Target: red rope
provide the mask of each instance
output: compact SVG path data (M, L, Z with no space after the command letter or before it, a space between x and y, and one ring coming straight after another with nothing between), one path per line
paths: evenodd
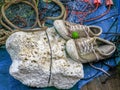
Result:
M89 22L93 20L95 20L101 18L107 14L109 13L111 6L110 4L108 8L108 9L102 14L93 18L91 18L83 21L85 22Z
M112 4L113 6L113 1L111 0L106 0L106 6L108 6L107 12L106 10L103 14L102 14L93 18L87 19L89 20L84 20L84 22L88 22L94 20L101 18L107 14L109 13L111 6ZM101 3L99 0L95 0L95 1L99 1L98 4ZM94 2L95 4L97 3L95 2Z
M64 20L66 20L68 16L68 11L69 13L68 8L66 4L66 19Z
M83 11L73 11L73 9L71 13L77 15L79 15L78 17L79 19L79 21L82 25L84 21L84 20L88 14L90 14L96 11L98 8L101 2L95 2L94 5L96 6L95 9L84 12L88 7L90 4L91 6L91 4L90 0L84 0L83 2L87 3L87 5L81 10ZM66 8L66 12L68 13L68 8ZM81 18L80 16L81 14L82 16ZM78 1L80 0L76 0Z

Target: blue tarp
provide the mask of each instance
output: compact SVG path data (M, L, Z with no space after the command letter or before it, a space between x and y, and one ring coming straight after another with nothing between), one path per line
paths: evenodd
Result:
M20 82L17 80L16 80L11 76L10 76L9 72L9 68L11 64L11 60L10 57L5 48L0 48L0 90L57 90L57 89L53 87L47 88L35 89L37 88L31 88L24 85ZM118 22L118 20L120 21L120 16L117 15L120 14L120 10L118 12L118 9L120 9L119 1L120 0L112 0L114 1L114 5L112 6L110 11L109 14L108 14L101 18L100 19L89 22L84 23L84 24L89 25L94 25L101 26L103 30L103 33L108 32L106 31L110 30L110 32L115 32L119 33L120 31L120 22ZM80 90L81 87L92 80L96 77L97 77L102 74L102 72L94 69L87 64L84 64L84 71L85 75L83 79L78 82L71 90ZM89 15L87 18L90 18L100 14L107 9L107 8L104 3L104 2L102 2L103 4L99 7L97 11ZM116 62L118 63L120 60L119 58L113 59L112 57L111 59L105 60L105 63L109 64L113 66L116 66ZM75 15L71 14L70 14L67 20L73 22L78 23L78 19ZM94 64L98 67L102 68L107 71L109 68L109 67L104 65L103 62L97 62L99 63ZM71 0L69 0L68 5L71 5L71 2L74 7L74 4L77 8L77 5L75 1ZM111 40L112 35L107 35L107 39ZM99 37L104 38L106 37L106 34L103 34ZM80 8L78 5L78 9ZM106 0L102 0L104 1ZM109 18L110 17L112 18Z

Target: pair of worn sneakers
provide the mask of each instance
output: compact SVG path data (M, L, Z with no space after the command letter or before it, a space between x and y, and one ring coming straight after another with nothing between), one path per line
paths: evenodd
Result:
M102 60L110 57L114 52L116 48L114 44L111 42L107 40L105 40L99 37L102 32L102 29L98 26L89 26L81 25L62 20L58 20L54 21L54 26L59 34L66 40L67 40L66 46L66 50L68 54L72 59L76 61L80 61L81 63L85 63L90 62Z

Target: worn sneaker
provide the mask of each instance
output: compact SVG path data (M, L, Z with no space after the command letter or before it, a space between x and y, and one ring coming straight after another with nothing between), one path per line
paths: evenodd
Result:
M54 26L59 34L66 40L73 39L71 38L75 39L78 38L82 37L80 38L87 37L91 37L98 36L102 33L102 29L98 26L87 26L73 23L67 22L69 21L59 20L55 20L54 22Z
M102 39L98 37L94 37L92 38L88 38L74 39L76 40L72 39L67 41L66 46L66 50L69 56L74 60L79 61L83 63L91 62L93 61L97 61L108 58L113 54L116 48L114 44L112 42Z

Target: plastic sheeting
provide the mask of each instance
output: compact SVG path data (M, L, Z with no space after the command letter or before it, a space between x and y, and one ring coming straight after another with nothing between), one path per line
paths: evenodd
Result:
M57 89L53 87L45 88L38 88L40 89L35 88L31 88L24 85L20 82L19 81L14 79L9 73L9 68L11 64L11 60L10 57L5 48L0 48L0 90L57 90ZM111 8L110 12L108 14L101 18L93 21L84 23L84 24L89 25L94 25L101 26L103 30L103 33L107 32L107 31L111 32L118 33L120 32L120 22L118 22L118 20L120 21L120 16L117 15L120 14L120 10L118 12L118 9L120 9L119 1L120 0L112 0L114 1L114 5ZM96 77L97 77L102 74L102 72L94 69L87 64L84 64L84 71L85 75L83 79L81 80L71 89L69 90L80 90L81 87L92 80ZM98 9L97 11L93 13L86 17L89 18L99 15L108 8L104 5L106 4L102 4ZM116 65L120 60L119 58L113 58L103 61L108 64L113 65L111 66L116 66ZM69 13L69 18L68 16L67 20L72 22L79 23L78 18L76 15ZM99 62L94 64L96 65L95 66L102 68L107 71L110 68L102 63L104 62ZM102 34L100 37L103 38L110 39L108 40L114 39L114 36L110 34L109 33L106 37L106 34ZM69 6L70 6L72 2L72 6L74 6L75 4L76 8L78 4L73 0L69 0L68 5ZM51 21L47 21L47 23L51 24L53 22ZM53 10L53 11L58 9L58 7L55 8L51 10ZM59 12L58 10L58 13L54 14L57 15L58 15ZM79 5L77 9L81 8L79 7Z

